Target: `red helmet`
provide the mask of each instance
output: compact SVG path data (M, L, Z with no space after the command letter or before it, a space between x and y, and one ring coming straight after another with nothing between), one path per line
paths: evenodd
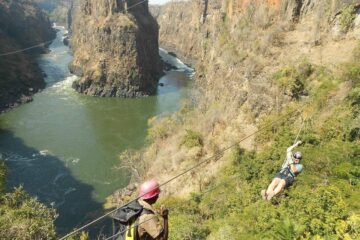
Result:
M140 190L139 197L141 199L150 199L154 197L159 195L160 191L159 184L156 180L150 180L145 182L140 186Z

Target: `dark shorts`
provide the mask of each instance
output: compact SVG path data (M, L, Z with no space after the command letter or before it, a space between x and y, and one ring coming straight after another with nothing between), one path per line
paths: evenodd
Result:
M289 176L289 175L282 172L279 172L275 177L275 178L279 178L285 180L286 184L285 187L288 187L292 185L294 181L294 177L290 176L292 175Z

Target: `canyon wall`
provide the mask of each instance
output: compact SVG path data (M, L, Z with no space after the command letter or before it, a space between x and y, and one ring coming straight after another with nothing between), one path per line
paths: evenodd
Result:
M0 94L0 112L25 102L31 101L31 96L45 86L43 75L35 60L36 53L41 53L46 51L46 46L50 44L51 40L55 37L55 33L47 16L37 7L27 0L7 1L0 1ZM45 43L35 48L20 52L18 50L33 46L45 42Z
M196 81L200 95L208 100L203 101L207 108L208 103L219 100L226 102L235 102L235 108L245 105L256 116L263 112L273 109L277 105L281 107L282 103L279 99L279 90L274 85L271 79L274 73L282 66L291 62L298 62L308 58L322 57L323 53L320 44L331 50L331 44L336 44L336 38L340 39L347 35L342 30L339 21L336 17L345 7L357 2L352 0L342 1L337 0L327 1L301 0L269 0L265 1L231 0L227 1L223 0L202 0L173 2L154 8L153 15L157 18L160 28L160 45L168 50L177 52L181 56L195 61L198 77ZM340 60L345 53L340 51L338 55ZM327 58L336 61L335 57ZM314 62L322 62L317 58ZM312 50L314 54L309 54Z
M123 1L117 0L104 1L96 0L85 0L80 3L78 10L76 10L74 22L72 28L73 34L71 44L74 54L74 61L72 62L71 70L82 78L72 85L79 92L89 95L107 97L136 97L153 94L156 90L159 75L161 71L160 59L158 52L158 26L155 20L149 13L147 2L133 1L127 1L125 6ZM124 10L127 6L128 10Z

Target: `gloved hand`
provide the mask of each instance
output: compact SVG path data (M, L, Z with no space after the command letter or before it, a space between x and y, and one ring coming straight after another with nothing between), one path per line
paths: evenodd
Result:
M301 142L303 141L297 141L296 144L297 146L303 143Z

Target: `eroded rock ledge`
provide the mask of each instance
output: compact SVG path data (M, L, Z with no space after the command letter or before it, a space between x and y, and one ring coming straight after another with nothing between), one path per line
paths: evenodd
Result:
M74 59L70 67L71 71L81 76L80 80L74 82L73 86L77 91L88 95L106 97L136 97L153 94L155 91L159 75L161 71L158 50L158 26L156 22L149 12L147 2L133 1L127 1L128 11L125 10L124 2L119 0L101 1L103 0L83 0L76 11L73 26L73 35L71 45L74 52Z

